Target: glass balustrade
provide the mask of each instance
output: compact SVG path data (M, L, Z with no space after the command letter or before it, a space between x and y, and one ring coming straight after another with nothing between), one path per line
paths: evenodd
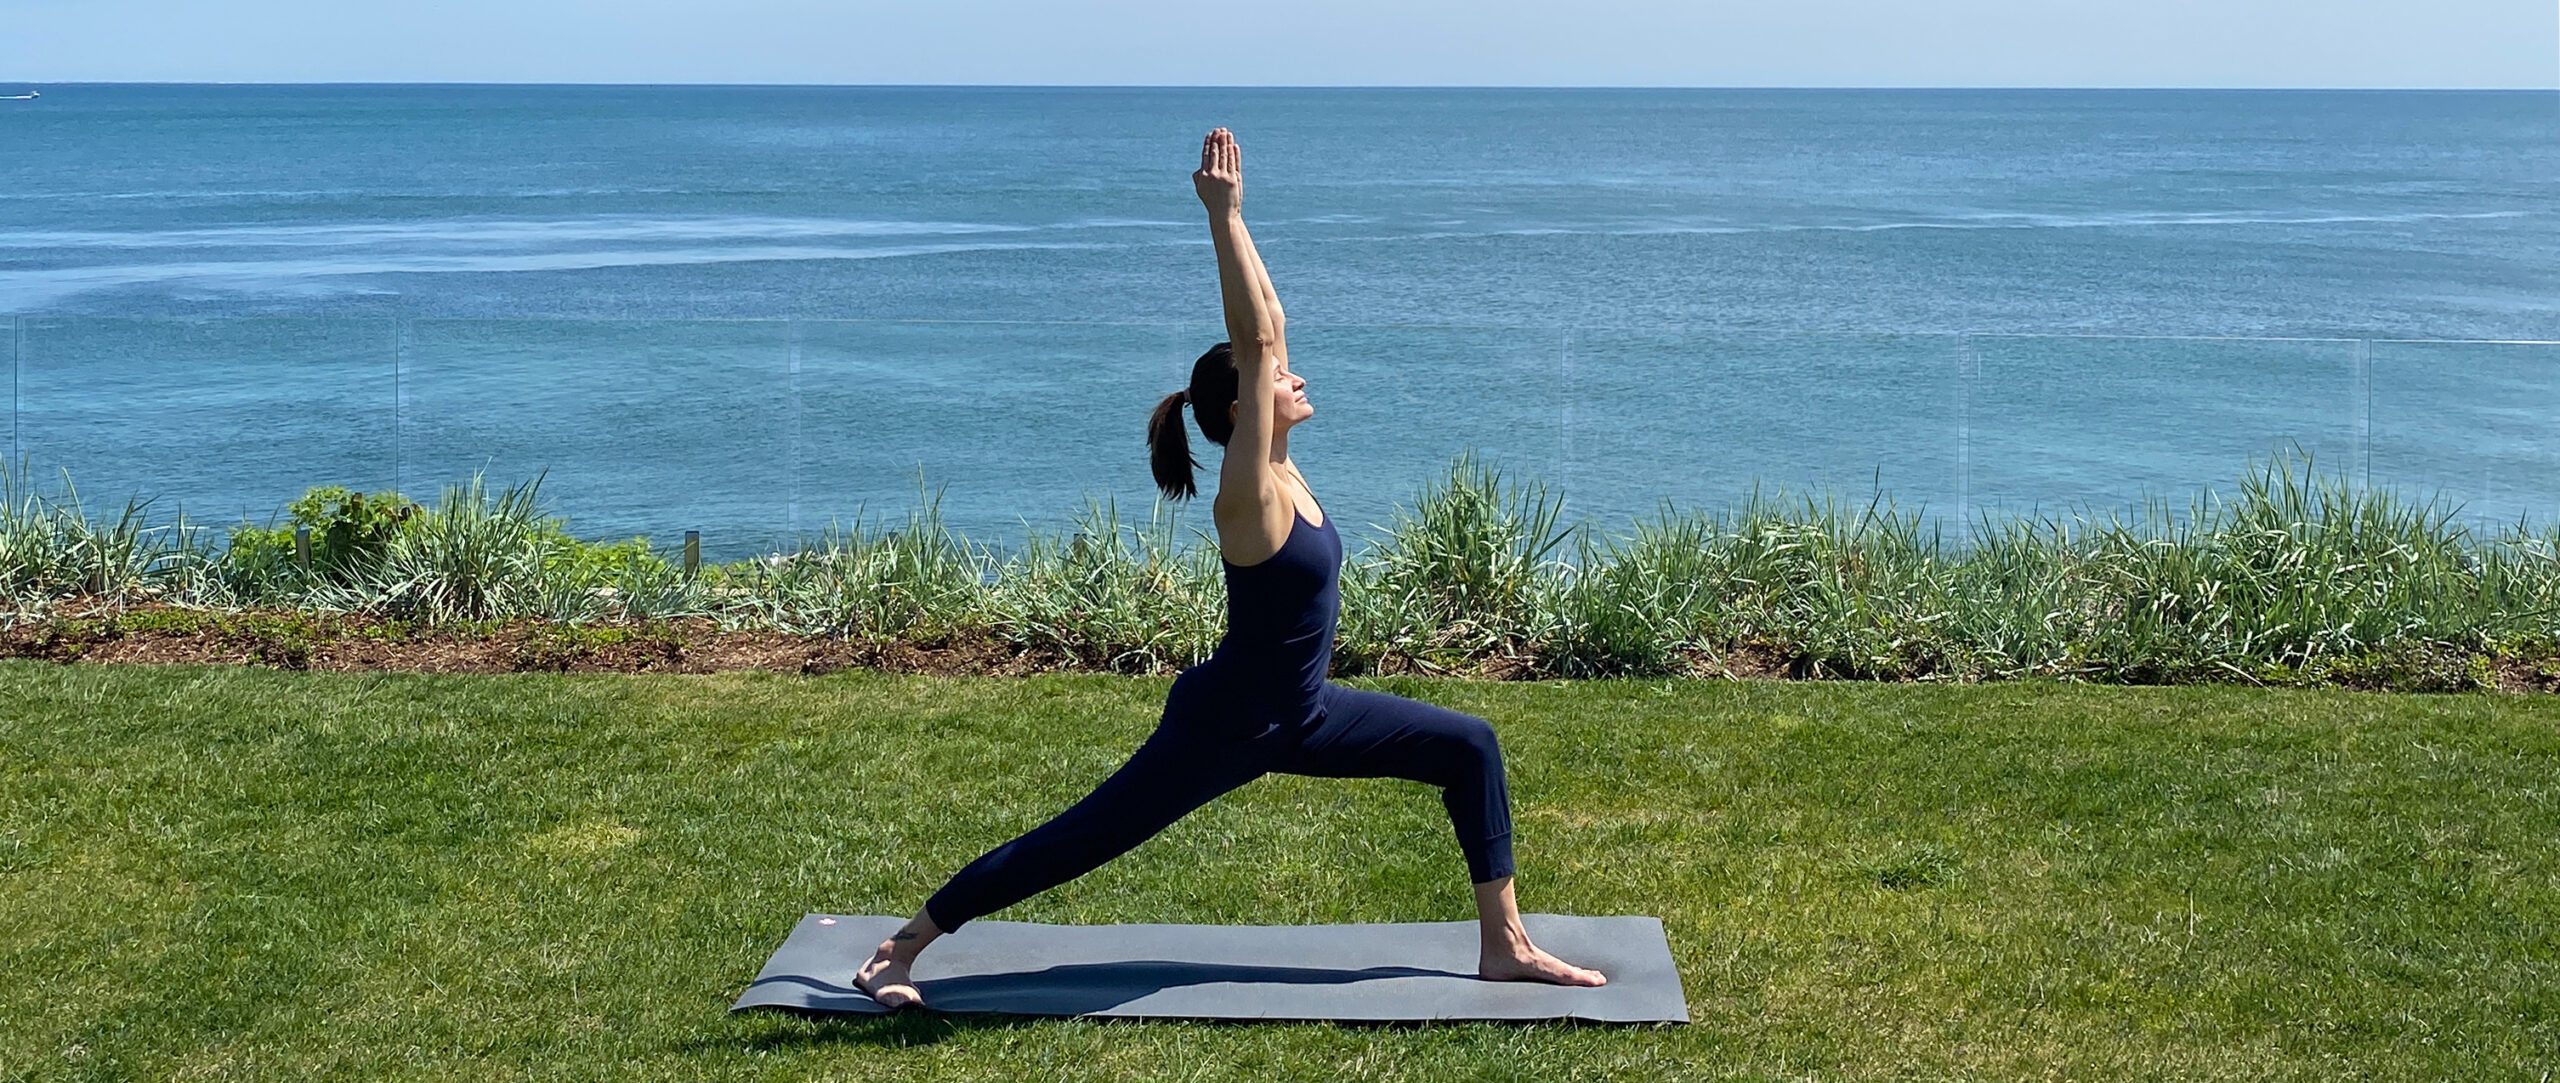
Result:
M478 473L495 489L541 477L544 504L591 540L645 535L669 549L694 529L712 560L788 550L836 524L895 530L927 498L951 528L1001 550L1032 530L1065 533L1094 501L1136 525L1157 509L1144 438L1148 415L1224 332L1217 324L991 323L873 320L116 319L30 316L8 319L0 344L7 396L0 441L42 486L68 475L94 510L113 511L134 495L203 523L267 522L312 485L397 490L424 501ZM1291 356L1315 413L1290 450L1353 545L1373 540L1464 452L1511 479L1545 483L1563 518L1618 534L1664 510L1727 507L1753 492L1829 499L1855 512L1880 499L1960 541L1962 524L2017 515L2137 514L2148 499L2182 515L2203 491L2233 496L2250 465L2300 450L2322 476L2425 498L2484 528L2560 518L2560 344L1299 324L1290 327ZM1213 492L1220 453L1190 428L1201 492ZM1185 531L1210 529L1204 502L1171 512Z
M2538 526L2560 522L2560 343L2426 342L2375 341L2371 344L2373 417L2370 457L2372 482L2409 494L2441 499L2441 509L2479 530L2525 521Z
M1965 408L1968 513L1973 516L2138 515L2149 500L2182 518L2204 490L2232 497L2249 465L2299 450L2315 473L2360 479L2366 421L2364 347L2357 341L2019 336L1971 336Z
M1630 532L1630 520L1657 516L1666 500L1673 508L1710 508L1738 501L1753 492L1791 502L1827 499L1862 512L1886 496L1895 510L1940 519L1957 506L1961 492L1955 336L1860 334L1762 334L1572 330L1561 377L1566 451L1561 477L1576 517L1589 516L1609 531Z
M850 526L858 516L873 530L900 528L910 510L938 497L943 524L979 543L1017 542L1028 528L1062 533L1090 499L1115 505L1122 523L1146 521L1154 488L1149 479L1145 434L1149 411L1187 377L1189 358L1173 327L1162 325L812 321L792 324L788 411L776 418L789 446L771 465L790 491L788 522L798 534L816 535L832 523Z
M35 483L58 484L64 471L92 512L116 513L130 497L150 497L155 519L183 513L197 522L266 522L312 485L338 485L367 492L398 487L396 324L389 320L286 319L156 320L29 317L20 321L14 441Z
M400 351L399 454L402 490L420 500L433 499L441 487L481 474L493 489L540 478L544 501L570 520L572 532L594 539L648 536L665 549L690 529L703 532L706 551L731 556L788 548L794 541L788 518L791 403L788 357L789 324L779 321L420 320L407 321Z
M1409 507L1426 484L1446 476L1453 458L1469 452L1507 478L1544 482L1556 498L1564 465L1567 391L1562 363L1563 334L1557 330L1472 327L1301 327L1293 321L1288 330L1291 369L1303 379L1312 416L1292 436L1289 450L1349 549L1382 538L1396 523L1395 507ZM1220 457L1211 449L1200 449L1205 474L1216 470ZM1214 491L1214 479L1203 476L1203 492ZM1202 347L1224 335L1213 332Z

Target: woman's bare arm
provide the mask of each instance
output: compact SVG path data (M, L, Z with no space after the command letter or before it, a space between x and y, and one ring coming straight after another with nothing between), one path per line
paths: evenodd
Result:
M1225 322L1240 374L1246 369L1249 353L1260 356L1281 343L1275 299L1263 281L1265 275L1241 214L1241 152L1226 129L1214 130L1204 141L1202 169L1194 175L1195 187L1209 212L1211 235L1218 265Z
M1278 375L1286 354L1277 312L1271 305L1241 212L1241 155L1230 133L1222 127L1204 139L1201 169L1194 174L1195 187L1209 213L1211 236L1219 270L1222 304L1238 380L1235 429L1227 444L1213 513L1220 527L1222 549L1239 564L1255 563L1278 549L1293 524L1294 505L1281 491L1270 455L1274 438Z
M1270 277L1249 234L1240 232L1243 261L1245 268L1251 275L1271 320L1275 338L1285 342L1285 316Z

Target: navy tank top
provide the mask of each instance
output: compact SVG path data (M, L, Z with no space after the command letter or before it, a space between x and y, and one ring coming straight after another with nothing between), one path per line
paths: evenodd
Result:
M1344 554L1330 514L1319 527L1293 511L1293 527L1274 556L1248 567L1221 560L1228 594L1228 630L1205 665L1216 671L1251 720L1302 725L1315 720L1320 694L1329 670L1339 612L1339 569Z

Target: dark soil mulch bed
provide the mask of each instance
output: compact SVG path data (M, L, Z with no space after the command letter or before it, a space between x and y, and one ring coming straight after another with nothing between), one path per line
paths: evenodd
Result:
M439 673L578 672L702 673L747 670L816 674L857 667L895 673L1016 676L1048 672L1136 672L1052 651L1028 650L979 632L913 641L877 641L722 628L712 620L696 618L628 624L571 625L531 620L425 625L360 615L320 615L283 611L210 612L157 604L113 604L74 600L41 617L20 617L0 629L0 658L30 658L65 663L252 664L294 669ZM1691 677L1783 680L1837 677L1780 648L1757 643L1736 645L1720 655L1684 651L1684 672ZM1527 657L1487 657L1453 668L1405 658L1386 659L1378 673L1500 680L1544 679ZM2501 692L2560 692L2560 658L2507 656L2490 659L2489 678ZM2346 687L2380 691L2398 682L2369 677L2334 681Z
M816 674L855 666L905 673L1018 675L1068 667L985 638L919 643L879 643L761 631L724 630L708 619L689 619L618 625L566 625L531 620L421 626L366 616L263 612L219 613L148 605L116 608L74 607L0 631L0 656L64 662L260 664L292 669L445 673L562 672L710 672L752 669Z

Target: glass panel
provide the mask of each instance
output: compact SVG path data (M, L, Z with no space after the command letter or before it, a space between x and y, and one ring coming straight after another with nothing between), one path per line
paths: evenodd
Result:
M2362 461L2365 400L2361 343L2352 341L1975 336L1972 341L1979 367L1968 399L1972 506L1995 515L2138 512L2147 497L2161 499L2181 518L2203 489L2230 496L2250 467L2299 446L2317 473L2357 478Z
M2460 518L2477 526L2510 526L2521 518L2538 527L2560 522L2560 343L2374 342L2372 481L2417 499L2436 494L2460 506Z
M545 472L546 503L590 539L647 534L667 548L697 528L714 560L782 549L861 508L877 523L899 519L917 502L917 471L945 492L945 520L978 541L1010 547L1028 527L1067 529L1089 498L1116 500L1124 523L1143 522L1157 496L1146 468L1143 421L1222 331L1214 324L1153 325L727 321L417 320L301 319L153 320L29 317L0 325L10 396L0 440L48 482L66 467L94 508L144 494L205 521L265 520L311 485L401 489L422 500L479 469L499 487ZM1758 485L1862 501L1879 485L1902 508L1940 517L1968 506L1994 515L2135 510L2148 494L2182 511L2200 488L2231 492L2246 466L2299 445L2322 472L2458 502L2473 523L2555 522L2560 506L2560 344L1814 334L1331 326L1293 325L1293 359L1317 411L1291 449L1356 546L1468 449L1515 479L1548 481L1575 517L1616 531L1661 506L1725 506ZM1214 491L1218 452L1191 430L1203 493ZM1182 522L1208 530L1205 507Z
M1499 469L1505 481L1544 482L1551 498L1565 496L1561 330L1451 327L1318 326L1292 323L1289 328L1291 370L1301 377L1314 414L1292 432L1290 452L1351 551L1383 539L1398 507L1411 510L1426 484L1446 477L1454 457L1472 450L1480 463ZM1561 521L1571 522L1571 504Z
M29 317L24 320L17 437L37 482L57 484L65 468L92 510L116 511L132 496L155 497L155 520L180 510L201 522L267 521L310 487L337 484L364 492L394 484L394 322L385 319L231 319L212 321Z
M1157 495L1148 468L1145 426L1158 400L1184 386L1192 359L1206 343L1183 338L1167 325L940 323L881 321L811 321L796 323L798 447L793 457L798 528L814 536L832 520L850 527L858 514L873 528L894 527L919 505L919 470L926 498L940 488L942 521L972 541L1006 551L1019 545L1027 528L1054 533L1070 529L1086 498L1115 502L1123 525L1145 524ZM1193 455L1214 471L1216 455L1193 429ZM1210 530L1205 507L1181 521ZM1205 472L1199 478L1204 494L1215 487Z
M1783 490L1793 498L1828 492L1862 509L1880 487L1899 510L1948 519L1959 495L1956 337L1944 335L1768 334L1576 330L1567 351L1567 394L1572 416L1566 477L1576 513L1597 516L1602 531L1628 536L1632 519L1654 519L1666 498L1677 511L1711 510L1738 505L1758 485L1765 494Z
M579 537L598 540L647 535L662 552L677 548L685 530L701 530L705 560L734 559L787 547L789 412L787 324L771 321L412 320L402 356L401 471L403 484L423 501L481 471L492 491L542 476L542 500Z

